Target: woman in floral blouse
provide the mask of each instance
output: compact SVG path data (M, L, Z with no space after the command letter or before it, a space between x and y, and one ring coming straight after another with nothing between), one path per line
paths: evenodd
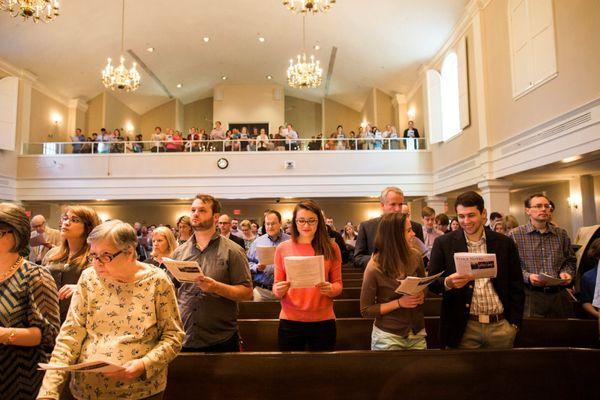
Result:
M112 220L97 226L86 239L90 245L89 261L94 266L83 271L71 303L67 318L60 331L50 363L66 365L100 359L110 361L124 367L121 371L109 373L73 373L69 388L76 399L114 399L118 398L139 399L161 399L166 386L168 364L175 358L181 347L184 334L172 283L162 270L137 261L135 250L137 243L136 232L131 226L118 220ZM37 399L58 399L67 376L63 371L47 371Z

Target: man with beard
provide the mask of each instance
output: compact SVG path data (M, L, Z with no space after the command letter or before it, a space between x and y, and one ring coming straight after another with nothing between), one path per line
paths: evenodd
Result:
M173 259L198 262L204 274L193 283L183 283L178 290L178 302L186 334L183 345L183 352L239 352L239 339L237 321L237 301L253 299L251 274L245 253L237 244L219 234L216 229L216 224L220 216L221 205L213 196L198 193L192 204L190 215L191 223L194 233L190 239L176 249L173 255Z

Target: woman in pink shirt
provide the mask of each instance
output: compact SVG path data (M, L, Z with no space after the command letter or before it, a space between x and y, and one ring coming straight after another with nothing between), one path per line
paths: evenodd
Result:
M310 200L303 200L296 205L293 214L291 240L281 243L276 249L273 293L281 300L281 308L279 330L279 351L333 351L335 347L336 333L335 315L333 309L333 298L341 294L342 290L341 265L341 255L339 247L329 239L322 211L316 203ZM321 254L324 258L325 281L310 288L290 288L291 283L287 280L285 262L286 257L297 256L314 256Z

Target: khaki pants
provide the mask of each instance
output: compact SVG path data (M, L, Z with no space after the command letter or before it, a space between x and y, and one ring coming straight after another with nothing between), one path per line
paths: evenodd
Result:
M273 293L273 292L267 289L260 287L254 287L253 292L253 301L257 302L258 301L264 301L279 300Z
M496 323L485 324L475 321L469 320L466 327L461 341L458 347L460 349L475 349L486 348L509 349L513 347L515 337L517 331L506 319Z

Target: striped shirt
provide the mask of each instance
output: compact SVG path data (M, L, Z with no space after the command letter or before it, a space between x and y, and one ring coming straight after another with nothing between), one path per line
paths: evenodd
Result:
M502 304L494 288L490 278L483 278L474 280L474 287L470 310L470 315L495 315L503 313L504 309ZM479 241L473 242L471 241L465 236L469 253L487 253L485 230L482 237Z
M545 273L553 277L558 277L560 273L564 272L569 273L573 278L575 273L576 258L572 248L570 239L567 233L564 229L548 224L546 231L542 233L530 223L513 229L508 234L516 243L519 253L525 283L529 283L529 275Z

